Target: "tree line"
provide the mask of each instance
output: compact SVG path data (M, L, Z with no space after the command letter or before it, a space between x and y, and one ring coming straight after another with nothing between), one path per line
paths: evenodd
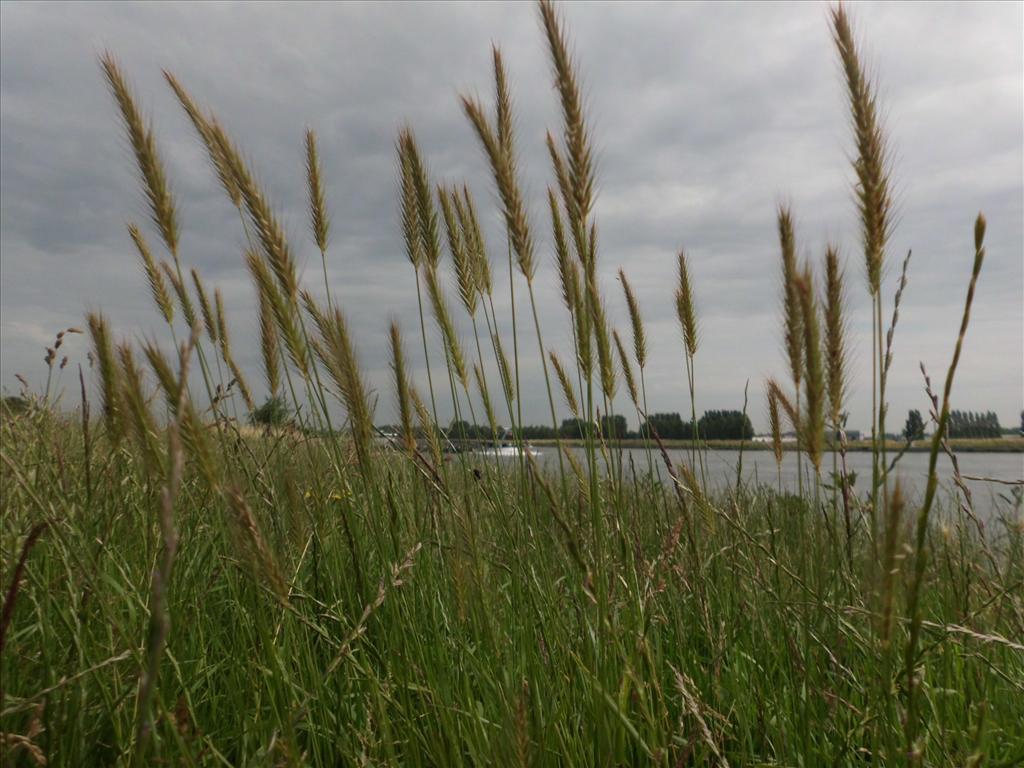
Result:
M947 432L949 438L999 438L1005 433L996 414L990 411L984 413L969 411L951 410L949 417ZM919 440L925 438L925 422L919 410L910 410L905 424L902 436L909 440ZM1022 411L1021 434L1024 434L1024 413Z
M605 439L642 439L656 434L664 440L684 440L695 439L692 421L684 421L679 413L657 413L649 416L636 431L630 430L625 417L621 415L605 415L595 422L577 418L564 419L557 430L550 425L524 425L520 430L522 438L528 440L553 439L582 439L599 434ZM701 440L726 440L749 439L755 435L751 420L743 412L731 410L709 410L697 421L697 432ZM494 437L490 426L471 424L464 420L454 420L446 431L447 436L451 439L488 440ZM499 437L504 434L505 428L498 426Z

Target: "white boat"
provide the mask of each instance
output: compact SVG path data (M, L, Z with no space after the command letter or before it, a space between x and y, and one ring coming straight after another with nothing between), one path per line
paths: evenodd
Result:
M530 456L537 457L542 453L528 444L524 443L521 451L518 445L507 443L502 444L478 449L474 452L481 455L499 457L519 457L524 453Z

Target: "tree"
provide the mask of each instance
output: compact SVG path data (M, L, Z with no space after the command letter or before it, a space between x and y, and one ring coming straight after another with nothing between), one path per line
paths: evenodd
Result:
M700 437L704 439L731 440L749 439L753 437L754 430L749 418L743 412L735 410L709 410L703 415L698 423Z
M653 432L663 439L690 439L692 435L692 425L688 422L684 422L677 411L669 413L657 413L649 415L641 428L641 433Z
M555 429L548 425L528 425L521 427L520 432L523 439L528 440L553 439L558 436ZM498 433L501 434L500 428Z
M577 418L563 420L559 432L560 437L568 439L583 439L595 433L596 426L593 422L589 422Z
M603 437L607 440L622 439L627 436L627 423L625 417L621 415L606 415L601 417L600 423Z
M30 409L31 403L27 398L20 396L3 396L2 401L2 407L0 410L4 414L13 416L25 413Z
M260 406L253 411L250 416L250 422L255 425L270 426L279 426L285 423L289 420L291 413L286 401L282 396L275 396L269 398Z
M903 436L909 441L920 440L925 437L925 425L920 411L915 409L909 411L903 432Z
M985 413L969 412L955 410L950 413L948 425L948 437L953 438L995 438L1000 437L1002 431L996 414L990 411Z

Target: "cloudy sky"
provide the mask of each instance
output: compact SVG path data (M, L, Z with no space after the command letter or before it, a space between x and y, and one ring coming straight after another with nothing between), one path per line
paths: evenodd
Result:
M530 4L0 4L0 154L2 161L0 325L3 388L17 391L16 372L38 385L45 381L44 349L58 329L81 324L86 310L102 308L126 337L162 332L124 225L147 220L129 154L95 59L107 47L119 57L154 124L180 209L183 260L224 291L238 358L254 383L261 381L253 293L241 257L243 237L236 213L215 182L186 119L161 79L161 67L175 72L200 103L212 108L250 158L285 224L310 286L318 287L320 260L307 232L301 134L307 125L319 132L333 227L328 269L333 293L351 317L366 374L381 395L378 422L392 420L385 337L389 316L403 324L410 356L419 348L415 288L398 227L393 141L404 120L413 126L436 180L470 183L486 216L488 244L496 264L503 263L504 239L485 162L456 101L459 92L491 97L490 44L501 45L512 80L523 179L539 244L538 302L546 343L564 353L571 349L553 270L543 191L551 179L543 144L544 132L557 127L558 113L535 9ZM855 367L850 427L867 428L870 416L870 316L851 194L850 135L824 4L576 4L562 7L581 67L599 163L600 272L615 323L625 328L626 315L615 273L623 266L640 296L651 339L648 389L651 411L689 409L673 303L676 250L690 253L703 337L697 360L698 408L740 408L747 378L755 425L764 426L763 378L782 374L775 206L782 200L794 206L801 255L820 263L827 241L838 242L848 265ZM901 425L907 408L927 408L918 362L940 378L951 356L972 258L972 221L980 209L988 216L988 254L954 394L956 408L996 411L1005 425L1017 423L1024 398L1024 241L1022 4L858 4L851 10L878 80L893 154L900 217L890 247L885 299L889 316L899 260L913 248L910 278L901 313L890 385L892 421ZM543 423L547 409L533 334L521 337L526 418ZM78 336L66 347L73 361L85 360L86 342Z

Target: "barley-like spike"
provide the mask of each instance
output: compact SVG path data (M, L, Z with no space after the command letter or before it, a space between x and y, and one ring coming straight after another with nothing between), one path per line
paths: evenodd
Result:
M515 161L513 150L514 139L511 100L501 52L497 46L492 44L492 57L495 79L495 121L498 143L506 154L507 161L513 169Z
M422 251L428 266L436 269L440 262L441 252L441 242L436 210L435 211L428 172L420 154L416 141L411 129L405 128L400 134L400 140L404 142L404 152L411 176L412 184L415 195L417 215Z
M185 320L188 327L193 329L197 324L197 318L194 307L188 292L184 284L180 278L174 266L166 261L161 261L160 267L171 285L178 299Z
M236 487L228 488L225 494L236 525L244 540L247 554L253 566L267 583L282 604L288 603L288 587L280 569L241 490Z
M129 86L114 56L108 51L100 55L100 64L119 109L129 141L132 147L143 184L152 220L160 233L170 253L176 258L179 232L175 203L169 187L163 163L156 146L156 142L151 128L145 124Z
M266 380L271 397L276 397L280 387L279 348L276 324L274 320L273 309L263 292L259 290L259 319L261 350Z
M584 379L589 380L593 370L593 354L591 324L591 316L584 297L581 282L577 276L576 284L579 288L579 293L574 302L579 309L575 313L574 318L575 322L576 348L578 362ZM577 268L573 264L574 273Z
M548 43L555 80L555 86L559 94L562 107L564 138L568 156L569 176L573 192L574 206L581 222L586 222L591 210L593 197L593 180L592 159L583 111L583 102L566 39L553 3L548 0L541 0L539 8Z
M265 262L254 251L246 251L246 261L257 288L261 309L261 328L263 324L263 309L264 303L269 309L289 357L292 362L305 378L309 378L308 354L298 326L298 320L292 304L285 299L275 283ZM271 377L268 369L268 384Z
M173 371L169 362L155 342L147 340L142 343L142 350L164 393L165 401L170 409L172 414L176 415L180 396L178 380Z
M433 421L427 409L415 388L411 388L410 395L420 426L421 431L428 442L433 462L435 467L440 467L443 461L441 448L436 425Z
M546 134L546 143L559 190L570 224L574 226L580 219L567 168L564 160L554 137L549 130ZM577 255L581 262L585 259L586 249L577 250Z
M875 295L879 292L884 264L885 249L892 225L891 217L890 166L887 156L887 144L877 111L877 104L873 86L863 68L860 53L854 38L845 6L840 3L831 10L834 41L845 77L854 133L857 155L853 164L857 179L855 190L860 215L866 267L870 294Z
M147 404L147 399L143 391L142 372L136 364L131 346L125 342L116 346L120 365L122 401L125 406L125 431L130 433L143 459L143 465L151 479L161 475L160 454L156 444L157 426Z
M87 320L93 344L93 353L99 366L101 389L101 403L110 441L114 444L118 444L123 436L122 406L120 400L121 387L119 371L115 358L107 320L101 313L88 313Z
M595 274L590 274L587 280L588 300L591 318L591 323L598 355L598 360L602 391L610 401L614 398L617 387L616 371L604 308L603 299L598 291Z
M468 388L468 377L462 350L436 270L428 265L424 273L428 291L437 324L445 340L447 350L457 376L464 388Z
M142 261L143 265L153 298L162 316L169 325L173 324L174 310L174 305L161 272L157 265L141 232L134 224L129 224L128 230Z
M241 208L242 202L241 192L229 163L215 137L215 133L212 123L200 110L191 97L178 80L169 71L164 70L163 74L194 126L207 151L208 157L221 184L235 208Z
M307 129L305 135L306 165L311 222L311 227L315 242L322 253L326 253L328 246L329 222L322 180L322 168L319 160L316 137L312 129Z
M503 146L491 127L479 102L472 98L462 95L461 100L464 111L471 123L488 158L502 205L506 225L520 271L528 281L532 280L535 270L532 238L529 229L525 205L515 176L514 153L510 147ZM500 66L500 57L496 62L496 66Z
M492 434L496 434L498 426L488 388L481 369L479 365L475 363L472 366L474 375L480 395L488 425L491 428Z
M320 338L315 348L324 366L333 379L348 413L354 442L361 462L365 469L369 467L373 428L372 412L346 319L341 310L336 309L329 316L318 310L312 313L318 327Z
M805 371L804 384L806 396L804 423L804 440L810 458L816 471L820 474L824 438L825 386L821 352L820 331L811 269L808 264L796 282L800 298L803 321Z
M828 390L829 416L833 426L838 427L848 386L847 353L846 335L847 329L846 312L845 275L839 260L838 249L831 244L826 251L825 305L824 309L826 374Z
M625 275L624 271L620 268L619 275L627 304L632 328L635 358L641 370L645 368L647 353L646 335L638 302L630 284Z
M640 406L638 392L633 374L625 348L619 335L617 330L613 330L612 335L618 352L621 369L627 385L627 389L631 400L636 407Z
M203 423L192 402L186 399L182 413L182 441L196 466L209 486L214 489L219 486L219 479L217 466L214 460L209 441L207 426Z
M247 408L251 413L255 408L255 403L247 382L240 368L235 361L232 353L222 295L219 288L215 288L214 294L215 318L222 357L227 365L233 376Z
M553 136L549 131L546 135L547 145L553 168L567 218L567 223L572 236L575 253L579 262L585 269L589 269L588 262L591 248L587 241L587 227L585 219L581 217L577 205L567 167Z
M590 483L588 479L588 474L583 468L576 454L570 450L567 443L563 442L560 445L561 452L569 464L577 483L579 494L584 503L589 503L590 497Z
M293 303L298 291L298 275L282 226L274 214L269 202L237 149L214 118L209 123L212 137L219 151L230 168L241 195L251 223L258 237L264 256L273 272L281 291L289 301Z
M487 253L486 244L478 220L475 207L468 186L464 185L462 192L463 205L459 207L463 230L466 234L467 240L471 240L475 272L477 276L478 289L481 295L490 295L493 291L489 257Z
M794 430L799 434L801 429L801 418L794 405L792 400L787 396L778 383L773 379L768 379L769 396L773 398L782 409Z
M792 380L798 389L802 379L803 367L803 320L799 294L796 284L799 277L793 221L789 207L779 206L777 216L782 262L784 326L784 339Z
M555 246L556 264L561 285L563 301L570 314L580 311L580 306L577 302L580 294L579 277L577 265L570 256L559 206L553 190L549 186L548 197L552 220L552 229Z
M516 392L512 368L501 343L501 338L497 332L492 335L492 342L496 352L498 367L506 399L510 403L515 402Z
M689 274L688 261L684 251L680 250L678 255L679 283L676 293L676 302L677 316L680 323L687 355L693 358L697 350L699 337L692 286Z
M575 392L575 388L565 368L560 359L554 351L549 351L549 358L555 371L567 405L571 413L574 417L579 418L580 412Z
M219 327L200 276L196 268L191 268L191 275L196 291L198 297L203 320L210 342L216 345L219 339L218 334Z
M390 323L391 365L395 381L396 402L398 407L402 429L402 443L411 458L416 452L416 443L412 421L412 414L413 408L410 396L410 386L405 370L405 359L400 329L396 320Z
M783 445L782 441L781 430L778 395L775 389L769 387L768 392L768 411L770 432L771 436L773 453L777 464L781 466L783 458Z
M477 299L478 277L468 250L470 246L465 237L456 213L456 206L460 205L458 195L454 190L450 192L439 185L437 192L443 215L449 247L453 261L460 300L469 315L474 317L477 307Z
M417 270L423 259L423 250L420 232L419 214L416 193L416 186L412 161L409 155L408 146L411 140L411 130L407 127L400 130L396 145L399 160L400 182L400 212L406 255Z
M228 326L226 320L226 314L224 308L223 296L219 288L214 288L214 300L215 314L217 329L217 334L222 346L230 346L230 340Z

